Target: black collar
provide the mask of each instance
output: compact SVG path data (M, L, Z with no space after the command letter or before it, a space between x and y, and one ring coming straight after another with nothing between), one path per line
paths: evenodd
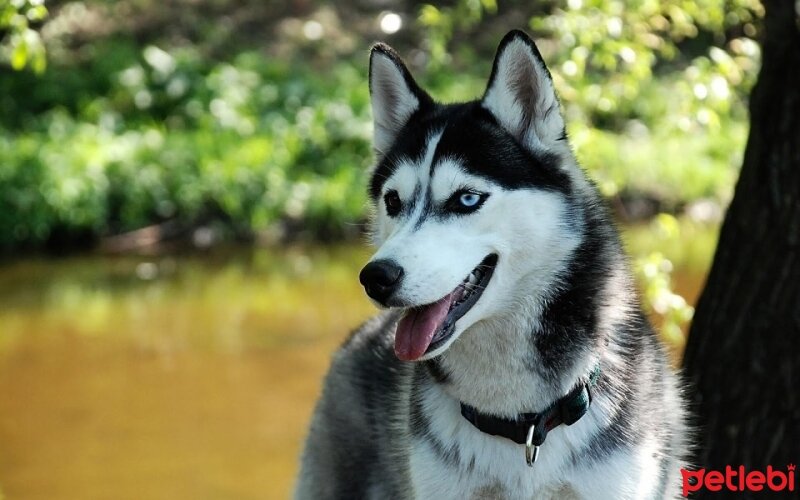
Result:
M578 383L568 394L556 401L541 413L526 413L518 414L514 420L481 413L474 407L461 403L461 415L478 429L485 433L506 438L520 444L532 445L538 447L544 442L548 432L562 424L571 425L580 419L588 410L592 400L591 389L595 386L600 373L600 368L598 364L589 375ZM530 429L533 428L532 440L528 442Z

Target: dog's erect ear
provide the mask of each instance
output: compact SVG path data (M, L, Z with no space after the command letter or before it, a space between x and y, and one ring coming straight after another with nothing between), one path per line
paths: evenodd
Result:
M498 48L489 82L482 100L483 106L491 112L503 127L525 146L532 149L539 149L564 138L564 122L556 95L551 76L534 42L522 31L515 30L508 33L501 42Z
M414 113L422 107L432 104L431 98L417 85L406 66L396 52L386 44L378 43L371 49L369 75L369 84L374 125L374 147L380 158L387 153L400 131Z

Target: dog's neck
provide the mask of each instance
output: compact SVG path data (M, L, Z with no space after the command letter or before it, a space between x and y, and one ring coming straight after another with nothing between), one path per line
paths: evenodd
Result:
M562 397L599 362L597 355L588 351L557 371L541 370L543 364L535 349L530 349L535 333L503 328L502 332L489 328L470 332L470 335L464 335L446 352L438 358L426 362L426 371L431 380L440 385L444 392L459 402L468 404L484 413L513 419L519 413L540 412ZM494 340L487 342L488 336Z
M540 412L567 393L598 364L606 363L603 353L615 327L625 321L637 305L626 264L621 261L597 262L596 255L613 255L598 248L609 240L607 231L614 232L610 227L601 234L590 234L578 249L569 264L569 271L559 283L557 293L546 297L531 290L517 306L516 313L505 318L481 321L463 334L449 349L436 359L426 362L428 375L452 397L485 413L512 418L519 413Z

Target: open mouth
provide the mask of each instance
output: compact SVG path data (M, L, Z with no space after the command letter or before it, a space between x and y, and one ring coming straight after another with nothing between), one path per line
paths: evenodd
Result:
M454 334L456 321L466 314L479 299L489 282L497 263L498 258L497 254L490 254L451 292L441 299L433 303L408 309L398 323L395 339L395 351L399 359L407 361L415 360L440 347Z

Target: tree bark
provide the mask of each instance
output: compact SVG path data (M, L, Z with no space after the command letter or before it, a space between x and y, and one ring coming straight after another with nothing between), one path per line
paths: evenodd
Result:
M705 289L699 299L684 358L686 372L693 386L697 419L696 439L700 443L695 465L718 470L728 465L765 469L768 464L786 471L786 464L800 462L800 264L800 28L794 0L764 0L765 11L762 67L750 100L751 128L739 181L722 227L714 261Z

